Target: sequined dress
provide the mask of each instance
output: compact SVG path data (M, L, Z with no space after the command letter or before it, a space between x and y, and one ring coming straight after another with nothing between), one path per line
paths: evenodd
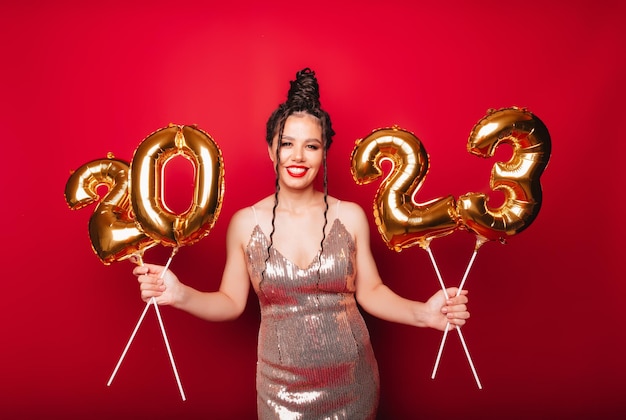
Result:
M247 263L250 274L259 286L257 291L261 312L261 322L258 341L257 386L258 419L375 419L379 393L378 369L371 345L368 331L355 301L355 246L351 236L341 221L336 218L324 242L322 254L317 256L306 269L299 267L272 247L266 268L266 259L269 240L258 225L253 230L247 249ZM260 281L265 267L264 279Z

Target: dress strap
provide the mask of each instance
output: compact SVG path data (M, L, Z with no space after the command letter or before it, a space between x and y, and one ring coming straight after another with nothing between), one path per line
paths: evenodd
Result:
M257 214L255 209L254 206L249 207L252 209L254 216L255 220L255 224L257 225L259 224L258 221Z

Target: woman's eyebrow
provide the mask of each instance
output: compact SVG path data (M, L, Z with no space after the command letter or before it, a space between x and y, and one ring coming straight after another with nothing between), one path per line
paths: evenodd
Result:
M305 142L309 142L307 143L313 142L322 143L321 139L317 138L313 137L315 138L309 138L302 140ZM284 135L283 133L282 138L282 139L295 140L296 140L296 138L288 135Z

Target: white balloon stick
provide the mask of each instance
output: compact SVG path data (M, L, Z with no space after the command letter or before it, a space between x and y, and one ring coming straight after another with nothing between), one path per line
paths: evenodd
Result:
M465 352L469 364L474 376L476 382L479 389L482 389L482 385L479 379L461 330L459 326L454 327L457 331ZM434 268L441 287L446 297L449 298L447 291L430 246L427 246L423 248L428 252L433 268ZM431 378L434 379L435 377L443 350L445 341L447 337L447 332L451 323L447 322L440 346ZM458 290L456 296L460 294L471 267L472 266L480 245L477 245L474 250L472 257L465 272L461 285Z
M154 306L157 316L162 334L166 347L170 361L181 396L182 400L185 401L186 399L179 376L168 339L156 299L153 296L147 303L134 329L128 342L125 347L119 360L106 386L110 386L138 330L144 319L148 309L152 305ZM170 256L160 276L161 280L163 278L171 263L173 258L178 251L178 247L174 247ZM143 265L142 259L138 257L139 264Z

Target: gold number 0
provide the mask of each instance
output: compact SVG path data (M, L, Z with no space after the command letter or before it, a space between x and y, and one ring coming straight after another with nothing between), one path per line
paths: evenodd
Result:
M191 244L207 235L218 217L221 207L224 189L224 165L221 151L208 133L194 127L170 125L153 133L143 140L135 152L131 165L130 179L131 183L131 201L134 214L145 233L162 244L176 247ZM163 201L163 170L168 160L177 155L181 155L190 160L194 167L195 173L194 194L191 207L181 214L174 214Z

